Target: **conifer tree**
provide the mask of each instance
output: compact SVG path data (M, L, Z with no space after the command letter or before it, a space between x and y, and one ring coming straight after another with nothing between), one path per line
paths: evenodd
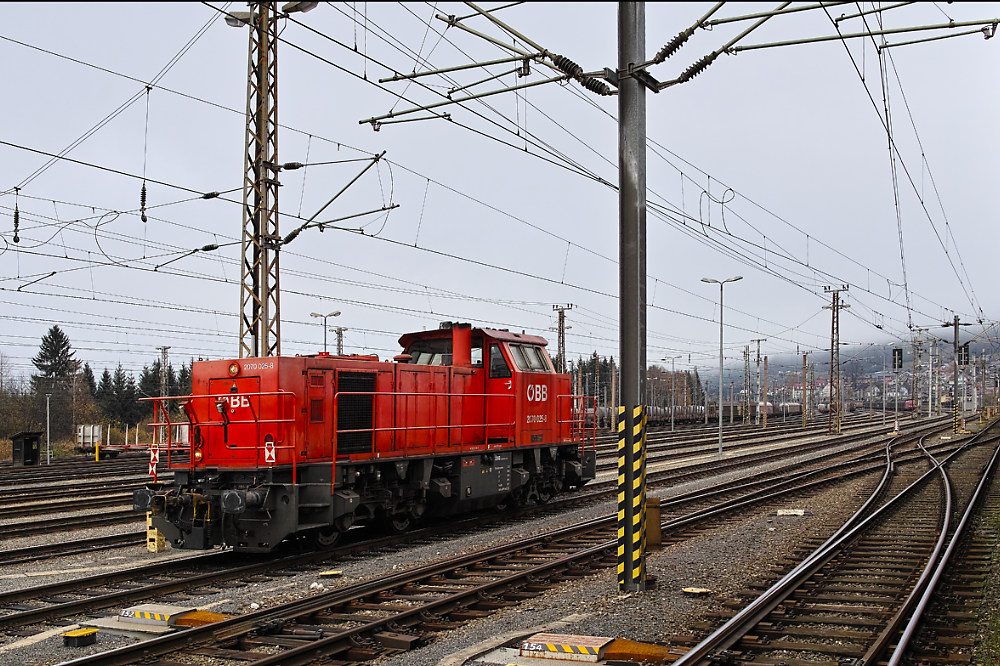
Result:
M85 362L82 373L82 380L86 389L91 397L96 397L97 385L95 376L89 364Z
M58 381L72 377L80 368L80 362L75 359L68 336L57 325L53 325L46 334L42 336L39 352L32 360L33 364L41 373L32 377L33 385L37 388L52 390Z
M53 325L42 337L39 352L31 361L39 372L31 376L31 390L34 395L34 419L41 424L49 423L51 438L55 440L71 436L73 428L73 380L77 377L81 364L74 356L69 338L57 325Z

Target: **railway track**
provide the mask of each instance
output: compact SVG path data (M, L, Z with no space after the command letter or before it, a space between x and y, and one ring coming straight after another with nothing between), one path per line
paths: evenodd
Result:
M664 527L667 531L686 529L686 525L712 519L720 515L720 512L729 512L751 506L753 502L764 502L773 500L777 493L808 492L824 483L831 483L838 482L846 477L843 473L827 464L822 464L826 469L827 479L823 480L818 474L808 475L803 475L801 470L797 470L786 477L778 480L772 479L772 484L781 484L778 488L768 489L762 486L756 490L749 488L749 481L743 480L737 483L730 483L727 490L722 483L716 490L716 496L713 501L719 505L712 509L705 508L706 498L709 493L703 491L692 493L688 500L688 516L668 519L664 522ZM51 604L49 610L39 609L32 609L30 615L12 615L4 616L2 627L20 626L30 622L35 622L45 619L51 619L68 610L75 612L84 612L84 608L78 605L82 602L72 601L73 605L56 608L61 604L70 603L64 599L55 604ZM616 543L612 541L602 546L593 546L594 550L590 553L590 557L597 559L587 564L587 556L581 555L582 559L576 559L575 555L568 560L562 561L570 555L555 554L555 561L560 561L551 570L557 573L567 570L562 565L567 565L570 571L577 567L589 574L591 566L597 566L596 562L605 561L609 548L613 558ZM550 549L552 543L557 539L557 535L548 534L539 536L535 545L529 545L525 542L520 543L513 552L526 549L532 552L529 559L537 559L540 552ZM615 516L610 516L602 519L600 529L605 531L592 537L587 537L595 542L609 539L613 539L613 532L615 525ZM50 588L47 593L59 599L60 595L65 596L70 590L75 589L74 594L86 597L91 596L83 592L80 585L75 588L64 586L73 584L69 582L57 588ZM460 600L453 602L459 604L455 608L465 608L472 612L467 614L469 618L476 617L491 609L479 599L474 608L466 608L466 604ZM496 553L488 553L485 557L488 565L477 565L479 571L490 570L499 566L506 566L506 562L497 565ZM134 589L126 592L123 596L106 599L103 603L119 604L124 599L136 599L139 591ZM218 584L217 580L208 581L200 578L200 574L191 573L189 558L187 571L190 577L195 577L190 585ZM5 599L4 603L24 604L30 598L32 603L39 603L38 594L34 597L27 597L23 595L17 599ZM550 570L547 563L539 563L540 570L532 574L537 582L538 577ZM169 593L168 587L148 590L145 594L156 596ZM294 561L281 561L279 570L287 571L297 566ZM152 572L134 573L128 576L133 582L145 575L153 575ZM509 597L516 598L518 594L524 595L525 590L504 593ZM268 576L273 575L265 570L258 570L251 575L262 576ZM370 552L372 548L377 547L372 544L360 544L364 552ZM127 661L93 661L80 663L132 663ZM675 498L678 511L684 503L685 498ZM329 557L329 555L312 553L309 557ZM724 495L730 498L724 503L720 503L718 499ZM521 579L511 573L509 578L513 582ZM544 585L536 590L527 590L535 594L540 593ZM585 551L592 548L589 541L583 549ZM438 573L437 575L455 576L459 574ZM454 526L448 526L450 534L454 534ZM578 539L576 553L581 552ZM453 618L442 622L446 623L457 621ZM414 538L426 538L421 535L414 534ZM296 627L295 632L303 631L302 627ZM248 572L241 572L237 576L245 576ZM307 663L290 661L277 663ZM545 584L556 584L558 579ZM334 612L344 615L342 610ZM465 587L469 587L471 583L467 582ZM190 636L188 629L184 634ZM227 648L211 648L225 650L229 648ZM407 584L418 584L412 581ZM598 529L595 522L594 530ZM371 595L367 590L364 594ZM177 584L171 582L168 586ZM148 646L148 641L142 644ZM863 470L856 473L865 473ZM225 555L224 552L216 555ZM22 593L28 594L29 590ZM163 574L155 574L159 577ZM264 638L265 643L269 640Z
M217 562L240 562L240 558L227 551L217 551L196 559L184 558L180 570L174 561L132 569L112 575L101 575L0 595L0 607L11 604L20 606L30 599L40 607L23 612L0 615L0 629L18 626L43 619L50 620L62 612L81 612L118 604L122 599L113 595L105 597L88 591L125 581L132 587L137 580L153 577L172 576L179 569L191 585L201 581L196 575L202 563L215 568ZM760 488L805 478L810 470L798 470L789 476L766 473L747 475L737 480L725 482L672 497L663 506L668 512L687 511L702 511L711 504L746 496L751 493L760 492ZM496 515L478 515L459 523L449 522L388 540L380 539L365 539L359 544L332 552L346 555L358 548L362 550L389 546L429 537L451 537L459 529L477 529L494 524L504 518ZM617 492L616 480L592 485L584 492L560 498L545 505L518 512L521 519L544 513L559 512L580 504L613 497ZM327 559L332 555L328 553L296 555L276 563L264 560L259 567L250 571L259 576L271 568L286 569ZM649 485L676 485L679 479L696 472L689 470L666 470L649 474ZM76 604L50 610L41 610L46 598L54 596L58 605L63 603L66 594L73 590L85 597L86 605ZM853 454L838 453L819 457L813 465L814 469L832 470L832 458L844 459ZM248 570L234 566L229 573L215 572L211 582L240 579ZM151 586L142 598L153 598L176 591L173 587ZM858 461L871 454L863 452L852 459ZM127 599L139 598L132 590ZM737 463L733 469L744 466ZM363 529L356 533L367 534Z
M972 521L978 501L996 469L1000 441L995 430L981 433L947 455L927 450L921 442L922 463L897 461L891 448L887 453L885 475L866 503L843 526L780 579L677 660L676 666L767 664L834 666L845 664L967 663L968 654L952 648L961 643L946 638L955 635L955 617L939 593L938 582L948 575L961 581L961 573L952 566L952 556L966 537L965 526ZM938 635L923 615L934 599L939 624L948 619L948 632ZM962 607L956 619L969 621L968 611Z
M789 457L789 448L783 447L768 453L756 451L743 454L732 452L724 459L705 462L699 458L699 450L688 450L686 455L691 459L685 463L682 455L668 456L663 460L654 457L650 462L650 482L666 485L680 485L713 475L736 472L765 463ZM126 547L145 542L145 530L119 535L65 541L58 547L43 545L0 551L5 559L13 558L10 564L50 558L62 554L72 554L107 548ZM839 444L848 444L866 433L861 432L793 447L796 455L811 454L815 464L834 461L845 456L860 455L866 450L872 450L870 445L859 444L842 451L834 447ZM79 530L81 519L78 515L41 522L36 521L20 524L0 525L0 540L63 531ZM589 483L582 492L560 498L552 506L557 509L584 503L611 495L616 487L615 481ZM130 522L130 517L140 524L141 518L126 510L103 516L107 524L120 524ZM917 433L937 425L932 422L915 423ZM656 466L669 461L676 463L671 469L655 470ZM876 428L867 435L877 435L882 431ZM831 447L835 449L824 454L823 449ZM92 524L88 517L87 526Z
M361 661L420 645L430 634L451 629L537 595L567 579L586 576L596 567L610 566L616 562L615 517L610 516L436 564L430 565L263 611L143 642L140 646L131 646L76 660L72 664L129 664L156 657L168 660L176 651L209 657L232 658L257 666L280 664L307 664L326 659ZM731 502L664 522L663 528L668 534L708 520L718 520L749 503ZM758 502L772 501L777 493L788 495L814 490L817 479L802 484L759 494ZM843 479L843 474L831 474L830 481Z
M89 527L134 522L141 525L142 517L125 509L108 512L109 508L130 506L132 502L131 490L142 487L145 474L129 480L78 482L55 488L45 482L26 487L0 489L0 514L4 519L32 517L67 512L99 511L93 519L74 516L52 518L44 521L8 522L0 523L0 541L35 535L78 530L82 525ZM678 446L672 439L659 443L654 438L649 447L649 463L651 467L673 461L714 453L716 444ZM778 452L741 455L737 453L741 448L751 448L765 443L772 444L776 441L788 441L791 447L797 436L795 432L781 434L756 432L746 434L746 438L731 444L729 455L742 459L745 465L778 458L783 454ZM725 461L706 463L699 461L705 467L703 476L736 463ZM832 440L827 439L808 445L808 450L823 448L826 441L849 441L851 434ZM617 463L606 460L598 469L610 469ZM885 427L868 426L871 433L885 432ZM167 478L172 474L165 472L162 478ZM70 499L59 500L62 496Z
M0 540L19 538L37 535L78 530L84 527L88 528L129 523L139 523L143 519L130 508L114 511L104 511L98 514L79 515L18 523L9 523L0 525Z
M146 474L109 479L106 477L94 480L79 481L61 484L55 487L48 483L35 483L11 487L0 487L0 509L6 515L6 508L25 503L51 499L60 499L87 494L122 491L130 491L145 484L150 477ZM161 477L172 476L172 473L160 473Z
M0 552L4 566L33 562L56 557L70 556L117 548L145 545L147 534L144 530L137 532L72 540L58 543L43 544L17 549L7 549Z
M0 484L7 486L29 483L53 483L67 481L78 481L84 469L87 475L109 477L127 475L141 475L148 471L148 455L129 454L129 456L107 461L95 461L89 457L78 457L54 459L51 464L42 464L35 466L19 466L7 465L0 468Z

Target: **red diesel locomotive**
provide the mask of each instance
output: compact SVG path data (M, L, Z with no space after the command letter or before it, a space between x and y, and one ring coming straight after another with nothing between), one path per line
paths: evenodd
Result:
M192 395L181 398L155 398L154 427L169 432L176 411L183 411L190 432L189 443L161 443L157 456L175 473L172 483L152 483L134 493L134 510L151 513L153 524L175 548L206 548L223 545L245 552L267 552L292 536L308 536L321 546L331 546L353 525L381 523L392 531L405 531L421 516L444 516L478 509L543 502L564 489L578 488L595 477L596 461L592 426L585 425L593 405L571 394L569 375L556 373L541 337L446 322L439 329L403 335L399 340L404 352L388 362L369 355L335 356L326 354L194 362ZM179 400L181 409L170 411L169 400Z

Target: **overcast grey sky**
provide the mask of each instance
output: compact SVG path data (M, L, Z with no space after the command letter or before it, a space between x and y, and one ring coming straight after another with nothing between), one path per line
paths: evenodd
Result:
M718 352L718 288L699 279L744 276L725 288L726 365L740 366L742 346L765 337L764 354L828 349L831 321L823 286L850 285L841 322L841 341L861 344L909 337L908 326L938 325L958 313L964 321L997 321L995 193L997 189L1000 41L972 35L877 51L871 38L725 53L692 81L648 96L648 360L689 353L692 364L714 369ZM361 120L440 101L449 89L501 75L469 90L493 90L554 75L537 63L519 80L507 64L407 82L377 83L392 74L499 59L508 51L434 18L475 13L460 3L330 3L282 22L279 56L279 159L314 165L281 174L280 229L285 234L314 213L364 167L363 158L387 154L318 219L339 218L396 203L398 209L344 221L352 230L306 230L281 251L282 353L312 353L322 348L322 327L309 313L340 310L346 351L394 355L399 334L453 320L543 334L555 342L553 304L574 304L566 316L568 357L618 354L617 98L596 96L574 83L553 83L440 109L452 118L384 125L377 131ZM28 373L42 333L57 322L96 372L118 364L137 372L167 344L173 361L237 356L248 29L227 27L217 9L246 10L241 3L7 4L0 39L5 102L0 122L0 352L16 373ZM527 3L499 11L504 21L538 44L594 72L617 63L615 3ZM772 19L740 42L747 45L836 34L833 20L859 7L847 4ZM883 13L884 29L1000 17L999 3L919 3ZM646 6L648 55L711 9L713 3L658 3ZM751 25L748 21L698 31L676 55L649 71L667 81ZM774 9L771 3L730 3L716 18ZM477 16L467 25L509 43L501 30ZM861 18L839 21L843 34L866 30ZM138 213L143 174L147 180L147 222ZM13 244L14 203L20 211L19 243ZM884 38L893 44L921 37L904 33ZM894 162L883 117L890 110ZM214 201L197 196L210 191L229 192ZM221 250L187 254L211 242ZM53 165L43 153L67 155Z

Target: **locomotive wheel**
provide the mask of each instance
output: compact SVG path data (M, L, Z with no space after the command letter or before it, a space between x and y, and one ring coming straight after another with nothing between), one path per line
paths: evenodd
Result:
M551 488L547 485L541 485L537 486L536 497L538 503L543 504L548 502L552 499L553 493Z
M328 549L333 547L339 542L342 535L341 531L334 527L327 527L316 530L312 535L312 539L316 546L322 549Z
M406 532L412 528L414 521L413 517L408 513L401 512L392 514L386 517L385 521L386 527L389 532L398 534Z

